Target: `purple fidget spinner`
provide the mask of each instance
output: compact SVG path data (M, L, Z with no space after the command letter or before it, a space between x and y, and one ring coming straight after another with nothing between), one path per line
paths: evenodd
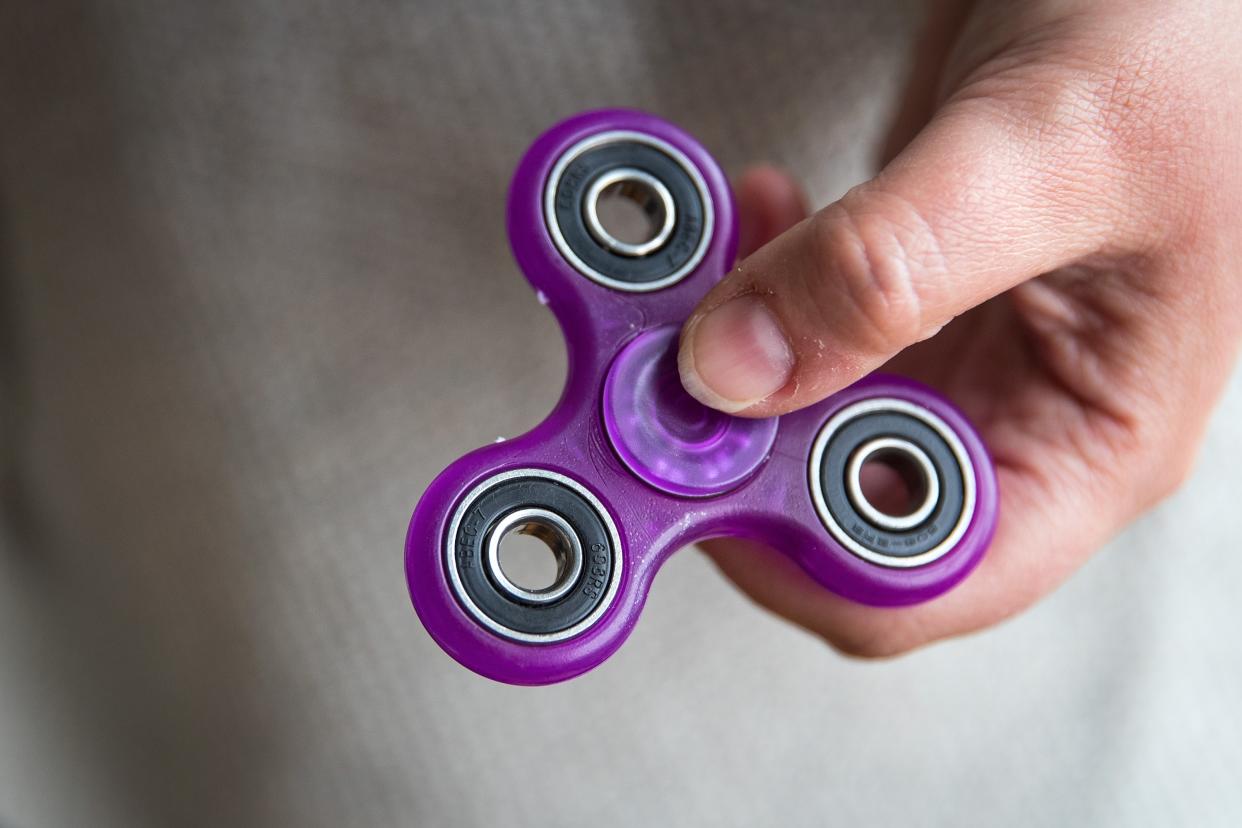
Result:
M724 535L758 540L789 555L822 586L853 601L879 606L908 605L938 596L962 580L980 560L993 534L999 504L994 471L980 438L960 412L932 390L904 378L873 375L806 410L767 420L735 418L702 406L682 390L675 357L680 326L707 290L732 267L736 252L736 219L727 180L711 156L690 136L657 117L630 110L600 110L571 117L538 138L517 167L508 200L508 234L518 265L562 325L568 348L568 376L562 396L547 420L519 438L483 447L457 460L434 480L415 509L406 541L406 573L414 607L433 638L460 663L495 680L516 684L546 684L571 678L596 666L620 646L636 622L655 572L671 552L697 541ZM553 583L536 588L517 584L501 566L501 542L518 532L544 540L557 559ZM883 461L911 480L911 506L894 515L869 501L861 480L865 463ZM601 203L620 196L639 206L650 227L646 237L622 239L601 216Z

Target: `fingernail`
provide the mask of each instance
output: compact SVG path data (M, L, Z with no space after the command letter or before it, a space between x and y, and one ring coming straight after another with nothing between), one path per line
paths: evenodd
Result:
M790 379L794 363L793 351L773 314L757 296L749 295L732 299L700 318L692 320L682 340L679 353L679 366L683 385L690 394L706 405L728 413L735 413L751 406L781 389Z

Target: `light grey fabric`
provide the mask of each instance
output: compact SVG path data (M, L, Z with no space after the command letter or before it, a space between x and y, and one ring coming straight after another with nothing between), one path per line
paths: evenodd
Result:
M526 690L490 684L458 667L423 633L405 595L400 552L409 511L431 476L463 451L536 423L557 397L565 363L558 332L509 261L502 221L507 178L526 143L555 120L583 108L628 103L671 117L698 135L731 171L759 158L791 166L821 203L864 177L901 73L918 3L689 2L187 2L13 3L0 10L0 119L3 250L4 549L0 561L0 826L680 825L1235 825L1242 821L1242 655L1237 643L1242 383L1235 382L1213 428L1199 473L1179 497L1129 531L1054 598L1002 628L884 664L853 663L749 605L695 552L681 552L660 575L635 636L605 667L563 686Z

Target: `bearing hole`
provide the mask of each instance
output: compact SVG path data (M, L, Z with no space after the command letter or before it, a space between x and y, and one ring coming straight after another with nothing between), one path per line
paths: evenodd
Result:
M864 463L859 471L859 485L863 496L874 509L893 518L907 517L917 511L927 499L929 483L921 466L916 459L904 451L889 449L874 452Z
M641 246L657 238L665 224L666 212L664 201L653 187L644 181L632 179L622 179L607 186L600 193L596 206L596 211L601 225L610 236L628 245Z
M556 586L566 574L570 563L570 542L558 528L536 521L529 521L511 526L500 539L498 550L498 560L505 577L517 587L533 592L548 590Z

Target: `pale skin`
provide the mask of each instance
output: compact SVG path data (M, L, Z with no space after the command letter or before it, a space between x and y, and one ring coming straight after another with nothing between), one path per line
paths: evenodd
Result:
M749 543L721 539L705 546L722 571L757 602L854 656L888 656L996 624L1049 594L1124 526L1179 487L1191 469L1206 423L1237 359L1242 320L1242 3L1232 0L962 0L935 3L878 175L812 215L796 182L775 167L754 167L737 182L742 263L705 298L683 331L680 363L685 387L709 405L747 417L771 416L807 407L879 367L919 379L951 397L976 424L993 454L1002 495L996 538L980 567L962 585L930 603L899 609L867 608L827 593L781 554Z

